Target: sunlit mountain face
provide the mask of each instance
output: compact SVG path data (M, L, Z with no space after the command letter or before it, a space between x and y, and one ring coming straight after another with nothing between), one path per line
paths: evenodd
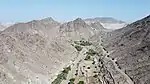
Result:
M50 17L39 20L34 20L27 22L21 23L17 23L10 26L0 26L1 31L0 34L0 84L149 84L150 80L149 70L150 50L150 16L149 16L127 25L125 22L110 17L92 18L84 19L80 18L67 22L61 23L57 21Z

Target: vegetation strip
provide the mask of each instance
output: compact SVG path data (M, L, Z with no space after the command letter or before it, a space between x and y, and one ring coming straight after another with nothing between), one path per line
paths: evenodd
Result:
M62 81L67 79L67 74L68 76L69 71L71 71L71 67L70 66L66 68L64 68L64 69L57 77L52 83L53 84L61 84Z

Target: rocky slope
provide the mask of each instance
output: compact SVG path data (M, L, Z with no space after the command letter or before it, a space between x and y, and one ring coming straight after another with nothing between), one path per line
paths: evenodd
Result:
M121 21L117 21L111 18L96 19L92 22L88 23L88 22L79 18L75 20L61 24L51 18L47 18L40 20L35 20L25 23L21 23L15 24L9 27L0 33L0 84L149 84L149 64L150 52L149 42L150 33L149 35L150 27L150 15L148 17L133 23L123 28L114 31L106 29L99 21L103 19L103 23L124 23Z
M5 25L0 24L0 31L2 31L8 27L3 26Z
M116 61L116 62L121 70L125 72L124 73L128 75L132 81L136 84L149 84L150 82L150 76L149 69L150 71L149 64L150 60L149 62L150 54L150 45L149 47L150 39L149 41L150 35L150 16L148 16L131 24L121 29L113 31L113 32L108 33L106 37L104 35L103 39L104 37L103 41L104 41L103 45L109 53L110 52L111 52L109 56L113 59L117 60Z
M79 18L73 21L62 24L59 23L55 21L51 18L45 18L47 19L37 20L32 21L25 23L19 23L9 27L7 29L0 33L0 42L1 40L0 49L0 84L50 84L57 76L61 70L69 64L69 62L77 56L78 52L77 50L78 46L72 46L71 43L75 40L79 40L83 39L88 40L94 33L91 27L85 23L82 19Z

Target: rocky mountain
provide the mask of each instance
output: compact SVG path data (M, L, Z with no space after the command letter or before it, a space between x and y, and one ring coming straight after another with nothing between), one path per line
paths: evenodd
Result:
M98 22L93 22L95 23L91 23L90 26L93 28L95 28L95 30L105 30L105 28Z
M0 31L3 31L6 27L4 25L0 24Z
M0 23L6 27L9 27L17 23L14 22L8 22L4 23Z
M0 23L0 31L2 31L9 27L10 26L11 26L15 23Z
M78 46L74 46L70 45L76 40L80 40L83 39L87 40L94 34L93 31L90 26L86 24L83 20L79 18L73 21L62 24L59 23L55 21L51 18L45 18L47 19L37 20L32 21L25 23L21 23L15 24L9 27L0 33L0 42L1 40L0 49L0 84L50 84L62 69L68 65L71 60L75 59L78 54L79 54L77 50L83 47Z
M1 62L0 60L1 67L0 65L1 78L0 83L3 84L23 84L28 83L28 84L32 83L33 84L37 84L38 79L40 79L39 82L43 82L43 84L48 81L48 74L52 74L50 73L56 70L54 70L55 66L51 66L57 64L59 65L60 61L57 60L53 61L49 61L52 60L54 58L55 60L55 56L53 57L50 56L54 53L48 53L55 50L51 49L50 46L56 45L58 44L50 44L49 42L51 41L48 36L49 33L52 33L51 38L52 40L54 36L52 36L55 31L54 27L55 27L60 24L59 23L53 22L50 20L49 22L49 19L43 19L45 20L34 21L36 20L26 23L19 23L9 27L3 31L1 32L0 37L1 44L0 51L1 52L0 57ZM48 64L52 64L53 65L48 65ZM51 71L51 72L49 71L50 69ZM49 31L52 30L54 31Z
M103 44L108 52L112 52L109 55L111 58L116 60L116 62L121 70L123 70L126 75L135 83L133 84L149 84L150 82L150 70L149 66L150 54L150 34L150 16L148 16L146 17L131 24L130 24L123 28L118 30L116 30L112 32L108 33L106 37L104 35L103 39L104 43ZM114 76L116 75L115 73Z
M66 37L64 36L70 37L75 39L86 38L86 39L93 35L94 35L93 31L90 25L86 24L81 18L77 18L76 20L65 23L60 26L60 31L59 29L61 36L63 36Z
M121 21L117 21L112 18L102 18L90 19L91 22L88 23L89 19L85 20L78 18L72 21L68 22L62 24L52 19L51 17L40 20L34 20L29 22L23 23L19 23L15 24L0 32L0 84L149 84L150 80L149 70L150 46L149 42L150 34L149 35L150 27L150 16L149 16L141 20L139 20L120 29L114 30L113 31L105 28L102 23L107 23L112 24L116 23L120 24L125 23Z
M118 29L123 27L127 25L126 24L124 21L113 19L115 18L109 17L98 17L94 18L91 18L85 19L85 22L90 24L91 23L98 22L105 28L110 29L114 29L112 30L117 29Z

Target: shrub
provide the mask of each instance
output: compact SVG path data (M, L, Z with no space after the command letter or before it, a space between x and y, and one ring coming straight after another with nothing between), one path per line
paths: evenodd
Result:
M59 84L64 80L66 80L68 73L71 69L70 65L69 67L65 68L64 69L62 72L63 73L60 73L57 77L52 83L53 84Z
M74 46L74 44L71 44L71 46Z
M96 78L99 76L97 75L92 76L95 78Z
M74 84L74 82L70 82L67 84Z
M87 55L84 60L90 60L91 58L91 56Z
M62 81L62 79L57 78L51 83L54 84L60 84Z
M78 84L84 84L84 81L79 81Z
M90 69L90 67L87 67L87 69Z
M67 73L62 73L58 75L56 79L51 83L53 84L60 84L64 79L65 81L67 77Z
M85 46L89 46L93 44L87 41L80 41L80 45Z
M57 76L57 77L61 79L66 80L67 76L67 73L62 73Z
M71 78L69 81L71 81L67 84L74 84L75 78Z
M73 81L74 83L75 79L76 78L72 78L68 81Z
M68 73L71 69L70 65L69 67L65 68L63 68L65 69L61 72L66 73L68 74Z
M75 45L75 47L77 51L80 51L84 48L78 45Z
M95 61L93 61L92 63L94 66L95 62Z
M86 51L86 54L93 56L99 53L97 53L97 52L92 49L89 49L87 53Z
M77 73L74 75L77 76L79 74Z
M80 42L78 41L74 41L75 44L80 45Z
M75 44L83 46L88 46L92 45L92 43L87 41L79 40L81 41L74 41Z
M95 71L93 71L93 73L98 73Z

